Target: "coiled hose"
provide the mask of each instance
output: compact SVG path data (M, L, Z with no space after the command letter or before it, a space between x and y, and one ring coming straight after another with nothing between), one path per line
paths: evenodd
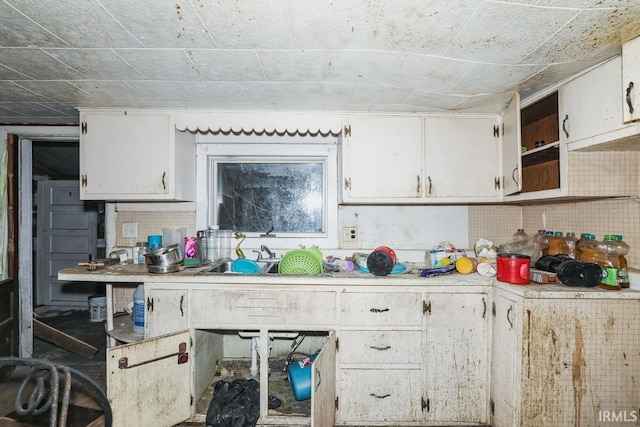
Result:
M21 416L40 415L50 409L50 418L49 427L66 427L72 381L78 383L88 395L92 397L102 408L106 427L112 427L112 413L110 404L105 394L95 382L79 371L65 366L57 366L49 362L37 359L9 357L0 357L0 367L19 366L30 368L28 374L21 383L16 396L14 407L16 414ZM64 384L62 401L59 405L60 371L64 378ZM25 395L27 385L36 383L27 399ZM47 391L47 381L49 386ZM26 406L22 403L26 401Z

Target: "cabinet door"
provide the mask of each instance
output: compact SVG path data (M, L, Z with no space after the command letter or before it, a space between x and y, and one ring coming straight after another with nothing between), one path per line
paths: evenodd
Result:
M559 89L560 128L560 141L570 143L610 132L621 128L623 124L620 118L622 114L620 99L621 61L618 57L610 61L567 83Z
M80 138L81 199L119 199L149 197L156 197L169 194L173 191L173 173L170 167L173 154L170 142L170 118L168 114L140 114L124 113L86 113L81 115L82 131Z
M145 338L153 337L186 329L188 326L187 290L180 290L158 289L149 284L145 284L145 299L146 303L145 318Z
M622 45L622 95L623 103L622 107L624 112L624 123L640 119L640 37L638 37Z
M113 413L113 426L121 426L143 427L150 426L167 427L175 425L191 417L191 378L190 335L186 330L181 332L107 349L106 361L107 379L107 392Z
M499 176L504 195L509 195L519 192L522 188L522 171L521 148L521 130L520 107L520 97L517 92L502 116L502 129L501 172Z
M519 398L521 389L520 376L521 363L522 315L522 303L520 299L517 300L503 295L499 290L494 295L492 310L493 316L491 374L491 399L493 411L492 425L501 426L519 426L520 402Z
M488 357L488 317L490 313L487 306L487 294L432 294L428 296L430 309L426 318L425 358L425 389L424 396L426 404L425 419L430 422L453 422L486 423L488 419L488 386L489 382Z
M312 425L319 427L333 427L335 424L336 402L336 338L334 333L331 333L322 349L312 364L312 368L311 385L312 383L311 397L312 401L311 412Z
M493 129L499 125L497 117L457 117L434 117L426 118L424 123L425 135L426 176L424 185L426 197L444 197L487 198L495 200L499 194L499 189L494 185L498 172L499 140Z
M640 342L637 338L640 327L640 308L637 300L606 299L564 299L560 300L528 300L523 324L522 415L522 426L605 425L607 414L619 417L618 421L630 421L631 409L637 409L640 396L640 386L636 378L640 368Z
M423 163L422 132L422 120L417 117L381 117L354 117L349 120L350 134L343 142L343 201L384 201L384 199L408 199L422 197L422 167Z

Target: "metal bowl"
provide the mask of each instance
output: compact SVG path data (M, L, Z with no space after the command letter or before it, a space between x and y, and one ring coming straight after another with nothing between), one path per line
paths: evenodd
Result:
M174 244L166 247L163 247L153 252L145 253L145 263L150 266L165 267L183 264L183 257L178 244Z

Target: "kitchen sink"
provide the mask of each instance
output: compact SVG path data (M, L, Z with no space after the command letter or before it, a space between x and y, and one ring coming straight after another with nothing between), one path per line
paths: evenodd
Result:
M200 272L200 274L208 275L215 274L244 274L246 273L233 272L232 269L233 260L221 260L215 262L208 268ZM278 261L272 260L268 261L256 261L260 268L259 274L278 274Z

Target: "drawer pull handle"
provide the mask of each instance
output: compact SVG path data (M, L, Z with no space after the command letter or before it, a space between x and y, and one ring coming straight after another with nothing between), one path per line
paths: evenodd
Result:
M627 89L626 90L626 101L629 109L629 113L633 115L634 111L633 102L631 98L631 92L634 86L634 82L630 82Z
M315 374L317 378L317 381L315 385L315 391L317 391L320 386L321 382L321 375L319 370L317 369L315 369Z
M391 349L392 347L387 345L387 346L382 347L376 346L369 346L369 348L380 351L386 351Z
M375 398L378 399L384 399L391 396L389 395L391 394L381 395L377 395L373 393L371 393L370 396Z
M380 351L384 351L389 350L393 347L389 346L379 347L377 346L369 346L369 348Z
M370 312L375 313L379 313L388 312L389 310L389 308L380 309L376 308L372 308L371 307Z

